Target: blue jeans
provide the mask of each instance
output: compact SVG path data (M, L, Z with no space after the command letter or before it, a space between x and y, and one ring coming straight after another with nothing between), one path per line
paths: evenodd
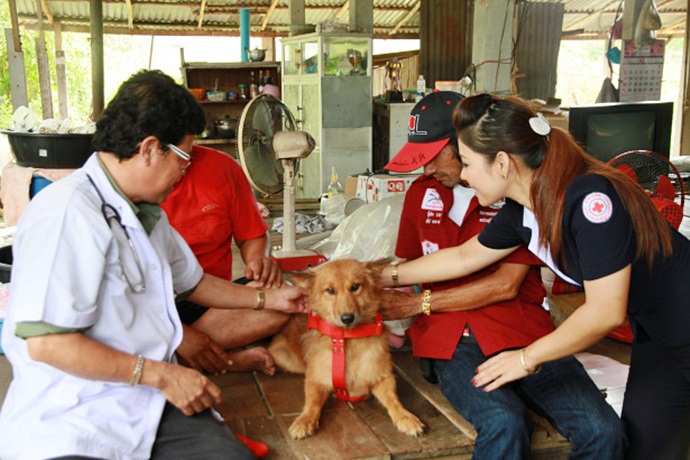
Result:
M433 364L443 393L457 411L475 427L477 436L473 459L530 459L531 422L528 407L545 418L572 444L571 459L623 459L627 443L623 423L612 408L605 400L580 363L573 356L544 364L541 371L488 393L472 385L471 380L477 367L487 359L475 342L466 343L460 342L451 360L434 360Z

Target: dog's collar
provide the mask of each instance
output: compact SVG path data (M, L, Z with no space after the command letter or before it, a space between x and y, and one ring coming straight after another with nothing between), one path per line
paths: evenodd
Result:
M345 339L379 336L383 333L383 322L381 314L377 312L374 323L362 325L354 328L343 328L321 319L313 310L308 316L307 330L316 329L322 334L329 336L332 340L332 380L336 397L342 400L353 402L363 400L365 396L355 397L350 396L346 388L345 369Z

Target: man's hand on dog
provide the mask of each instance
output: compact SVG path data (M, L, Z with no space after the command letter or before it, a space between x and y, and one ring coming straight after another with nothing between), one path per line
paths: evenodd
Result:
M305 290L297 286L292 286L284 284L280 289L268 289L265 291L266 299L266 308L279 311L286 313L308 313L308 302L307 304L308 295Z
M422 298L421 294L413 293L408 293L393 289L383 289L381 297L381 306L379 310L384 320L404 319L416 315L421 312L421 308Z

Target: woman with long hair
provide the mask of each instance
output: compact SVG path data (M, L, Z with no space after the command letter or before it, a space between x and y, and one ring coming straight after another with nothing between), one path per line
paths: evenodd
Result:
M474 188L481 205L488 205L505 198L506 203L481 234L458 247L449 248L396 267L398 284L432 282L464 276L501 259L524 243L564 280L583 286L586 302L554 331L522 349L505 351L488 360L478 368L472 383L489 391L538 371L541 364L587 349L623 322L627 313L634 335L630 370L622 413L630 440L629 458L688 458L690 439L690 271L690 242L664 220L642 188L626 175L587 155L568 133L552 127L524 101L516 97L502 98L484 94L465 98L455 109L454 120L463 167L462 178ZM381 274L384 285L392 285L390 267Z

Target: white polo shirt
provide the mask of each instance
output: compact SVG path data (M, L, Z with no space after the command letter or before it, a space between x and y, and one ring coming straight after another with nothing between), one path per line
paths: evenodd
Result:
M112 348L154 360L174 362L174 352L182 338L182 328L175 308L174 292L185 292L197 285L203 273L191 250L169 223L164 212L148 236L127 201L114 190L94 153L82 168L36 195L20 219L15 241L11 293L2 336L2 346L13 368L13 377L0 414L0 459L40 459L70 455L80 455L112 459L149 459L165 400L163 394L151 387L82 379L31 359L28 355L26 341L14 335L16 322L43 322L66 328L83 328L86 335ZM116 244L111 230L101 212L101 200L85 174L90 175L108 203L120 213L141 261L146 285L146 292L134 293L123 274L119 258L133 259L129 246Z

